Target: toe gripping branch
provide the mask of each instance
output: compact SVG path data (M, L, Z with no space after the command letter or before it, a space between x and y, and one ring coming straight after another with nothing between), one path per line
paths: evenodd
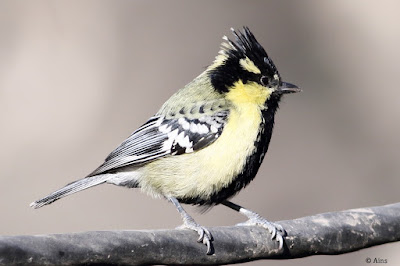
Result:
M180 214L183 220L183 225L178 228L185 229L189 229L197 232L199 236L198 240L196 240L200 243L202 243L207 246L207 255L209 255L213 254L213 249L212 244L213 238L209 230L195 222L195 221L183 208L176 198L171 197L167 199L172 202L175 206Z
M258 214L250 210L244 208L240 206L229 201L225 201L221 203L230 208L235 210L244 215L249 219L245 222L237 224L237 226L260 226L268 230L271 235L271 239L275 239L279 245L279 250L283 249L284 240L284 236L286 236L286 232L282 226L278 224L269 221L262 217ZM180 214L183 220L183 225L178 228L185 229L189 229L197 232L199 236L197 241L207 246L207 255L213 254L213 248L212 244L213 238L209 230L195 222L195 221L183 208L176 198L171 197L167 199L172 202L175 206Z
M229 201L225 201L221 203L230 208L235 210L244 215L249 219L245 222L237 224L237 226L260 226L268 230L271 235L271 239L276 239L276 240L279 244L279 249L280 251L283 247L284 241L284 236L286 236L286 232L282 226L278 224L269 221L258 214L250 210L244 208L240 206Z

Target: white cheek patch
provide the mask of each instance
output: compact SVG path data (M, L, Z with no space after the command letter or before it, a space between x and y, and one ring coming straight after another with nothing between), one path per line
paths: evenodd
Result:
M239 63L243 69L249 72L256 74L261 74L261 72L259 68L254 64L254 62L247 57L245 58L243 60L243 58L239 60Z

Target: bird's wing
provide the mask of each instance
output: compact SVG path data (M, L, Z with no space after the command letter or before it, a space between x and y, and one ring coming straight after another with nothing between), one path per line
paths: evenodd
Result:
M191 118L182 115L180 116L167 118L161 115L152 117L129 137L106 158L104 163L88 176L92 176L111 171L124 166L144 164L161 157L169 155L178 155L186 153L190 153L205 147L214 142L221 134L230 112L226 109L216 111L211 114L198 114Z

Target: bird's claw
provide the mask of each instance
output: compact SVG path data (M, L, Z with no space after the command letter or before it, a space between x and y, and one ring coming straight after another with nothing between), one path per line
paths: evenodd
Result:
M207 238L211 240L212 241L213 239L211 234L207 228L200 226L199 225L199 229L197 231L199 235L199 237L198 242L202 242L204 238Z
M207 247L207 255L210 255L211 253L211 242L213 239L211 234L207 228L200 226L198 230L197 231L199 235L199 237L197 241L206 245Z
M178 227L181 229L190 229L195 231L198 233L199 237L197 241L197 242L202 243L207 246L207 255L211 255L212 253L212 247L211 243L213 239L212 235L208 229L200 225L193 221L187 221L189 222L185 222L182 226Z
M275 239L279 244L279 249L283 248L284 239L283 238L286 234L286 232L283 227L279 224L271 222L270 222L264 218L258 215L257 216L249 218L246 222L237 224L239 226L260 226L268 230L271 235L271 240Z

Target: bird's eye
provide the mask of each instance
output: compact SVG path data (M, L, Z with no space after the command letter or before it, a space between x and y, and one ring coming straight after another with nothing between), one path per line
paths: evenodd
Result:
M267 76L262 76L260 79L260 81L263 86L267 86L269 84L269 80Z

